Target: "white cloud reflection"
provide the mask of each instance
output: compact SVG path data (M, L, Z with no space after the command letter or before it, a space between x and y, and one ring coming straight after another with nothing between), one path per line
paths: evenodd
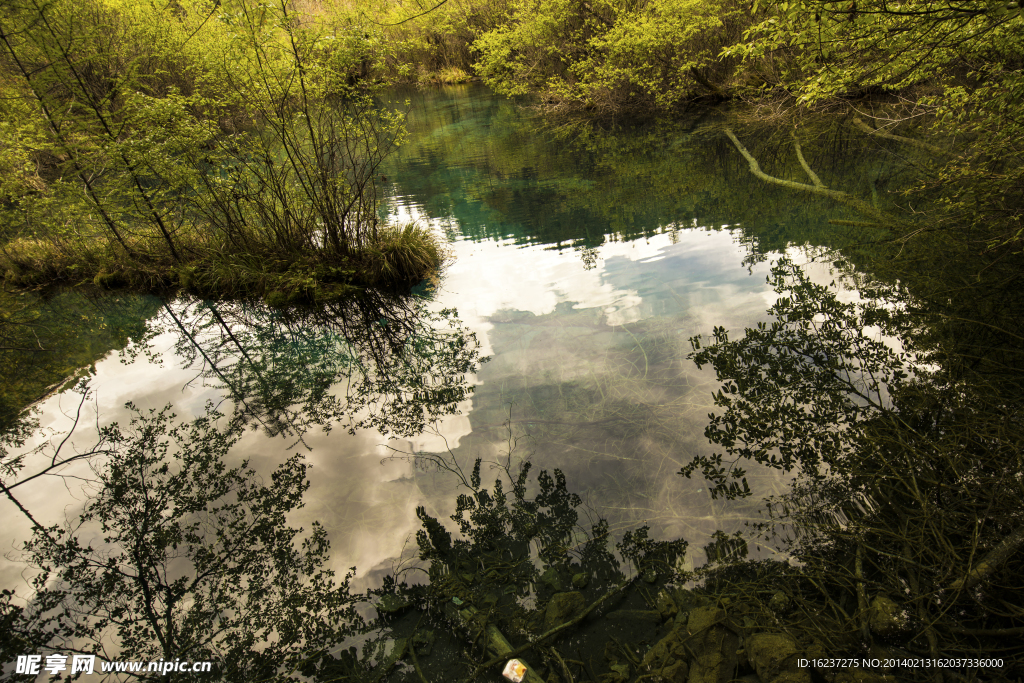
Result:
M742 263L746 250L729 231L702 231L701 229L658 235L647 240L604 243L595 268L588 270L571 247L561 251L540 246L517 246L511 243L461 241L451 244L455 256L432 306L457 308L467 327L477 333L484 354L496 357L476 379L480 386L475 399L460 406L462 414L442 419L437 432L391 443L400 450L460 450L461 457L492 453L502 445L493 431L474 434L474 427L490 417L478 417L480 400L499 400L496 384L538 381L543 373L560 373L571 380L587 371L606 374L620 371L606 359L627 340L627 332L640 324L659 325L677 336L680 349L691 334L709 333L714 324L737 329L763 318L773 296L765 281L767 263L748 270ZM389 570L420 524L414 515L419 504L436 516L444 516L451 507L452 486L439 486L436 476L417 470L407 461L384 461L386 437L369 430L350 435L342 429L306 435L312 482L305 507L294 514L292 523L307 527L316 519L327 527L334 549L334 569L358 566L361 573ZM658 520L663 532L681 534L695 542L718 526L734 527L749 514L748 505L732 509L720 502L711 502L701 482L683 480L675 474L686 455L639 436L627 454L596 454L588 466L578 443L543 444L534 449L538 467L564 466L563 458L579 473L571 488L591 487L589 499L600 511L612 513L623 521ZM165 353L163 365L141 359L123 366L114 353L97 363L93 381L101 423L129 420L123 404L131 399L143 410L172 404L180 417L200 414L206 401L223 399L219 391L194 382L195 370L181 368L171 353L175 335L167 332L152 343ZM637 488L630 499L632 508L600 510L602 497L607 497L608 474L602 474L601 465L616 459L645 458L640 464L655 473L628 484ZM22 492L23 500L48 523L75 514L82 494L51 481ZM248 458L266 475L292 451L284 439L248 432L233 454L236 459ZM530 314L532 319L572 319L565 329L511 327L496 336L497 319L508 312ZM27 538L29 527L5 500L2 509L7 521L1 537L6 549ZM686 369L692 375L694 420L705 418L711 388L706 386L708 376ZM65 422L58 405L68 398L53 397L41 405L43 424L57 429ZM2 579L5 586L17 583L21 568L16 562L3 564ZM95 416L89 417L76 440L84 446L95 434ZM483 406L491 414L501 406ZM551 463L541 461L550 452Z

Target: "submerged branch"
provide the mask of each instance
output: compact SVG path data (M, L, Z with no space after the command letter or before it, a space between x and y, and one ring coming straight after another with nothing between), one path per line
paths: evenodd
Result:
M795 132L791 132L794 142L794 147L798 160L806 173L816 187L826 189L826 187L814 171L812 170L802 154L802 149L799 140Z
M845 192L825 188L817 177L808 168L802 154L798 153L802 163L812 176L812 181L817 179L818 184L811 185L783 179L768 175L762 171L757 161L742 144L729 127L722 129L743 157L747 160L751 171L756 177L766 182L797 190L808 192L828 197L874 219L888 228L898 226L899 222L879 211L869 203Z
M569 621L550 629L533 640L513 650L509 647L506 651L507 641L502 637L496 640L492 632L492 648L499 652L498 656L484 663L477 668L478 673L498 664L505 659L511 658L538 646L548 638L579 623L604 602L628 587L638 578L634 577L619 585L614 587L596 600ZM473 616L468 610L463 610L469 617Z
M963 577L951 584L950 589L956 591L973 588L1002 565L1007 560L1024 544L1024 527L1020 527L1010 534Z
M827 222L832 225L836 225L856 227L879 228L888 227L884 224L875 222L871 222L848 220L831 219Z
M859 117L852 119L855 126L866 133L873 136L893 140L905 144L917 147L936 154L950 156L951 152L938 146L916 139L893 134L881 129L874 129L869 126Z
M864 548L862 543L858 542L855 558L855 572L858 607L858 618L861 634L864 642L870 642L870 636L868 618L868 601L864 583L863 562Z

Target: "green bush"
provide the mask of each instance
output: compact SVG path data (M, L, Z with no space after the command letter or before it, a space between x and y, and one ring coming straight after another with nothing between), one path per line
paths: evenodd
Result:
M5 126L16 140L0 150L0 167L23 168L31 145L51 176L30 194L33 178L22 173L12 187L21 189L3 216L9 242L0 261L8 280L23 285L56 280L142 286L186 285L209 295L240 295L276 292L313 299L323 296L316 274L341 267L354 272L368 259L363 251L379 243L377 167L405 134L402 115L378 108L361 88L360 76L373 56L374 42L326 13L316 21L297 13L287 0L271 4L238 0L222 3L188 2L160 7L101 0L13 5L4 25L0 64L4 94L34 116L33 137ZM421 278L428 270L410 263L416 245L397 247L371 281L395 272L405 281Z
M481 55L476 66L486 82L500 92L511 95L538 93L551 102L585 107L608 113L629 108L669 108L700 95L722 96L730 65L717 59L722 48L738 38L745 23L745 13L731 0L644 0L636 3L619 0L544 0L539 4L513 0L507 22L482 35L474 45Z

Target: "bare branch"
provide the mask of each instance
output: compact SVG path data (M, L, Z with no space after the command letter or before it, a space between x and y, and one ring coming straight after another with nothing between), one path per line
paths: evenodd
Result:
M893 134L881 129L874 129L869 126L859 117L855 117L853 120L854 125L871 136L888 139L929 151L936 154L948 156L953 155L950 151L923 141L903 136Z
M729 127L722 129L749 164L751 172L758 178L766 182L793 189L828 197L874 219L886 227L896 227L902 223L878 210L869 203L845 192L828 189L822 186L795 182L774 177L767 174L762 171L757 161L741 143Z

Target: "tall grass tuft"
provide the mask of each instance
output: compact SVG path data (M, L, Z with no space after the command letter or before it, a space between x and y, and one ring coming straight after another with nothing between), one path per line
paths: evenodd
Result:
M389 282L404 285L411 285L426 279L443 266L447 257L436 234L414 222L401 226L392 226L380 231L376 242L367 250L371 278L377 282L384 283Z
M89 283L109 289L125 287L152 290L179 288L206 298L237 298L260 297L274 304L331 301L365 288L401 289L435 276L445 261L445 252L436 234L415 224L379 227L375 237L368 238L365 245L344 258L335 256L328 259L315 250L282 249L273 232L250 232L243 250L226 239L212 240L200 231L182 232L175 235L181 258L175 259L159 236L138 233L124 246L100 230L91 235L54 239L17 238L0 249L0 268L7 283L23 288L58 283L73 285Z

